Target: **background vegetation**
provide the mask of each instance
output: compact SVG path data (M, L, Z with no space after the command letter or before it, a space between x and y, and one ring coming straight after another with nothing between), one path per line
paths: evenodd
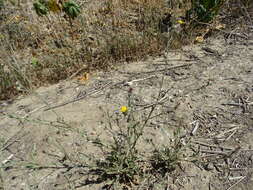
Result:
M221 24L227 24L231 27L237 24L239 19L240 26L252 21L249 15L252 11L252 1L246 0L233 1L229 0L202 1L186 0L111 0L86 2L79 0L74 1L40 0L32 2L25 0L0 0L0 100L7 99L21 93L26 93L36 87L57 82L64 79L72 78L84 72L89 73L99 69L111 69L119 62L126 62L143 59L148 55L155 56L160 54L168 48L180 48L183 44L193 43L197 36L205 38ZM224 25L223 30L230 29Z

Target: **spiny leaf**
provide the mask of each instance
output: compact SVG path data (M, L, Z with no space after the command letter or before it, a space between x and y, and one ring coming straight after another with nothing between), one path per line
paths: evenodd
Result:
M33 5L37 14L40 16L46 15L48 12L47 3L45 1L41 0L38 1L33 4Z
M80 10L80 6L73 1L68 1L64 3L63 6L63 10L69 17L73 19L77 17L80 13L81 12Z

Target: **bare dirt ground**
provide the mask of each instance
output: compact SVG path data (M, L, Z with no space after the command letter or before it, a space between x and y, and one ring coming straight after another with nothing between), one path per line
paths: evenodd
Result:
M139 110L137 114L141 117L146 114L145 110L153 103L159 92L163 92L163 104L155 111L160 114L149 122L139 146L147 154L151 148L148 139L155 144L166 144L175 130L180 129L181 140L185 141L186 147L184 157L189 156L188 162L182 161L179 168L164 178L150 182L141 182L137 189L174 189L191 190L196 189L207 190L252 189L253 183L252 171L253 165L253 42L253 37L249 36L247 40L237 39L226 41L222 38L211 38L205 44L184 47L180 50L167 52L163 57L151 58L143 62L138 62L119 66L116 70L109 72L103 72L94 74L85 82L79 80L63 81L56 85L40 88L28 96L18 98L12 102L2 102L0 109L0 162L1 168L0 177L0 189L14 190L29 189L102 189L104 183L88 183L89 176L85 174L86 169L78 166L86 161L84 155L88 154L95 158L104 156L86 139L99 137L105 141L111 141L112 137L107 133L105 128L108 123L103 110L107 110L110 115L116 114L122 105L127 105L128 88L133 88L134 106ZM190 161L189 151L196 153L197 162Z

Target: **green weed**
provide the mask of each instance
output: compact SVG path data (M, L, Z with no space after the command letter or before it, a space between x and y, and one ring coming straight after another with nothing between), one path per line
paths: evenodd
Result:
M174 134L174 141L168 146L162 146L162 148L155 148L155 149L151 158L151 163L153 167L155 173L159 173L163 176L167 175L166 174L171 172L175 170L182 160L182 157L183 151L185 148L183 144L181 142L179 137L180 135L180 130L176 130Z
M141 185L143 180L148 176L152 178L159 177L159 175L164 176L174 171L182 160L181 157L184 147L181 142L179 136L179 132L174 134L175 140L170 144L164 145L161 149L161 145L154 145L150 142L154 149L149 156L148 154L145 155L140 149L140 145L144 137L145 131L149 121L155 117L154 115L155 111L159 105L155 104L151 106L149 111L145 117L145 119L140 119L132 102L132 89L129 88L127 106L122 106L118 114L111 115L106 111L107 119L107 123L106 132L107 130L113 139L111 143L103 140L98 137L92 141L94 145L100 148L104 156L103 159L93 159L93 163L94 163L88 173L97 176L96 183L104 182L109 189L124 189L124 187L132 187Z
M207 23L212 21L219 12L221 10L222 6L226 1L227 0L195 0L193 1L192 2L192 8L187 12L188 19L194 15L196 16L194 16L198 22L203 22Z
M0 0L0 10L4 8L4 0Z

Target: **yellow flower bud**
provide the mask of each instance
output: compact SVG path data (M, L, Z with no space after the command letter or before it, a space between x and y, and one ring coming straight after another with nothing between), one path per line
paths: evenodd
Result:
M185 24L186 23L182 20L177 20L177 23L181 24Z
M120 110L122 113L126 113L128 110L129 109L125 106L122 106Z

